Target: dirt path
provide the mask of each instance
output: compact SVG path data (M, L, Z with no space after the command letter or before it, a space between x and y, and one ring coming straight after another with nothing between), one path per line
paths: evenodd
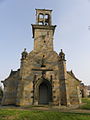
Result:
M65 112L78 113L90 113L90 110L80 109L75 106L76 107L58 107L44 106L36 106L26 107L22 107L8 106L0 106L0 109L12 109L25 110L39 110L48 111L52 111Z

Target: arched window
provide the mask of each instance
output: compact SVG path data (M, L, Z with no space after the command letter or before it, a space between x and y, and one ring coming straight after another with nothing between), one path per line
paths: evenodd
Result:
M44 15L41 13L39 13L38 18L38 22L40 25L44 24Z
M39 18L43 19L42 18L45 16L41 13L39 13Z
M48 19L49 17L49 15L47 14L45 14L45 19Z
M44 18L45 20L45 25L49 25L49 17L50 19L49 14L45 14Z

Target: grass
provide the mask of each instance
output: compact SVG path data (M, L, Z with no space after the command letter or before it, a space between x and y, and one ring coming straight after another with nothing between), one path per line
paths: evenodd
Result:
M83 109L90 110L90 98L83 98L82 101L84 103L86 103L79 108Z
M76 113L66 112L52 111L54 110L50 111L46 111L42 110L43 111L39 110L32 110L28 109L27 111L27 109L13 108L7 107L9 108L5 107L7 108L1 108L0 111L0 120L90 120L90 113ZM85 98L81 101L83 101L83 103L86 103L79 108L81 109L85 109L90 110L90 98Z
M51 111L40 111L36 110L38 111L34 110L36 111L32 110L34 111L27 110L23 110L17 109L19 110L15 109L1 109L0 112L0 120L73 120L71 119L76 120L90 120L90 114L88 113L66 113Z

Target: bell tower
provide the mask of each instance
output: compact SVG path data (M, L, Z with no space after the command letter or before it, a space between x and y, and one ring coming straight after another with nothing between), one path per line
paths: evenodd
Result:
M44 25L49 25L50 27L51 23L51 16L52 10L48 10L42 9L44 10L38 9L36 9L36 20L37 24L41 25L39 24Z
M34 41L34 50L39 51L45 50L46 51L52 51L53 49L53 38L54 32L56 25L52 25L52 17L51 19L52 15L51 17L52 10L42 9L36 9L36 24L32 24L32 29Z

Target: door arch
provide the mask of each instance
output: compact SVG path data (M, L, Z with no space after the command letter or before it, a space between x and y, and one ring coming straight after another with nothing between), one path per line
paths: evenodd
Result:
M49 82L46 81L42 82L39 86L39 96L38 103L41 104L45 104L43 105L49 104L50 101L51 103L52 94L51 87L51 83L50 85L49 81L47 81Z

